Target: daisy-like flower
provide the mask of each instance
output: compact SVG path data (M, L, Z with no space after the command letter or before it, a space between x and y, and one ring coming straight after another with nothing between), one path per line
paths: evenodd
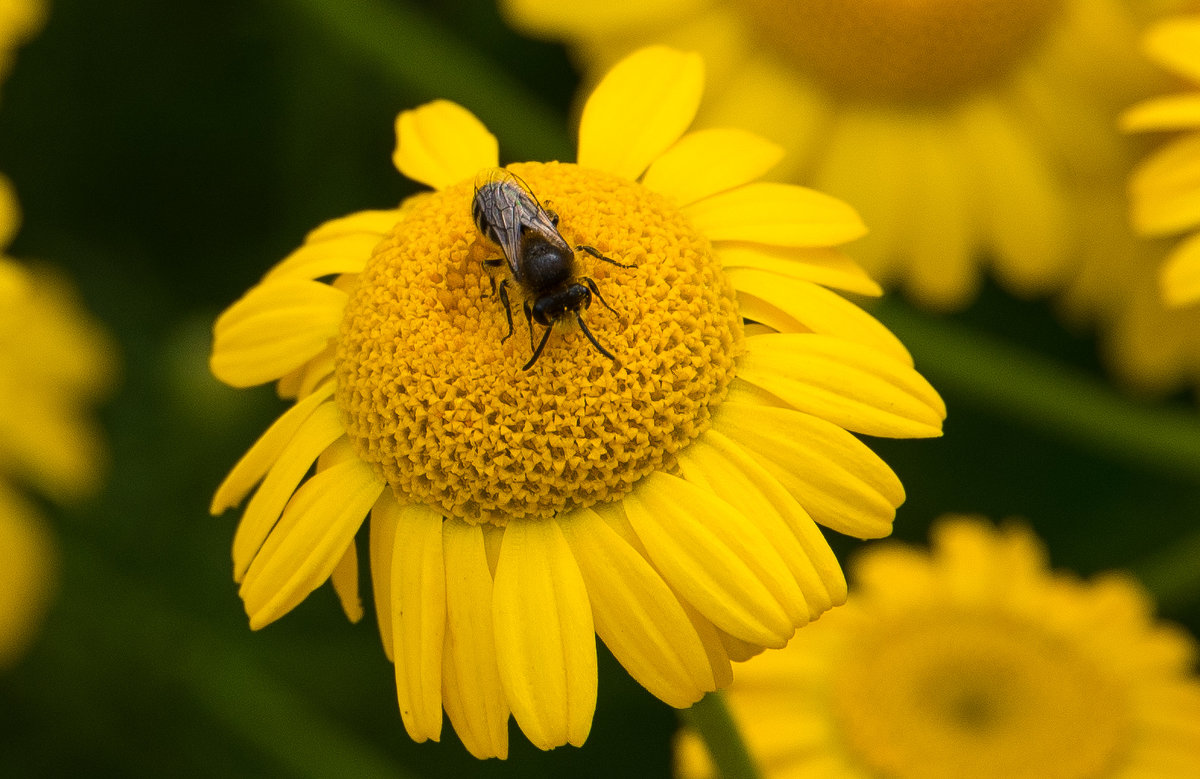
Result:
M849 602L798 634L784 651L765 654L744 665L725 697L765 777L861 777L1097 779L1124 777L1191 777L1200 775L1200 681L1193 673L1197 645L1185 632L1152 618L1152 601L1128 575L1108 574L1087 582L1048 569L1042 546L1029 530L1017 525L997 529L979 518L951 517L934 527L932 553L889 542L864 552L852 566L854 585ZM687 732L679 741L678 775L691 779L712 775L706 752L696 737Z
M1164 20L1149 30L1144 39L1144 50L1156 64L1190 81L1190 91L1145 101L1127 112L1122 119L1123 128L1130 131L1183 131L1179 136L1157 151L1136 170L1130 182L1134 225L1139 232L1152 236L1173 235L1200 227L1200 14ZM1181 306L1200 301L1200 234L1200 230L1175 247L1162 269L1160 281L1163 299L1170 305Z
M97 487L103 459L101 437L89 417L90 407L108 390L114 373L113 349L103 331L84 313L69 288L61 280L44 271L31 270L0 255L0 669L16 661L35 634L53 585L55 560L53 542L33 507L20 494L16 486L27 484L56 500L69 500L83 496ZM19 221L16 199L7 180L0 177L0 247L8 246Z
M907 438L939 435L945 408L893 334L828 287L875 294L877 287L834 247L863 233L858 215L841 201L802 187L753 182L781 156L776 145L728 128L684 134L701 100L701 58L656 46L617 64L593 93L582 115L577 164L525 162L507 167L554 214L563 238L629 267L618 267L580 250L576 278L590 278L605 302L580 313L609 360L567 321L557 322L544 353L526 371L534 341L519 311L513 338L492 279L516 299L522 290L502 267L494 280L484 262L501 254L471 219L477 176L499 166L497 140L466 109L441 100L398 116L395 164L408 177L434 187L392 211L360 213L324 225L216 321L212 367L218 378L241 387L273 380L296 403L251 449L218 490L211 509L220 513L254 491L233 541L234 573L254 629L278 619L329 578L352 617L360 615L354 536L369 513L370 572L384 648L393 662L405 729L417 741L440 738L443 706L464 745L476 756L506 756L509 713L538 748L582 743L590 730L597 692L596 634L638 682L671 706L685 707L731 679L730 662L786 643L795 630L845 598L844 578L817 524L862 538L887 535L904 492L894 473L851 432Z
M500 4L518 29L568 40L590 73L601 73L615 53L653 41L699 50L713 66L711 97L697 124L718 127L733 121L785 146L788 156L773 175L809 184L856 205L872 232L847 250L878 280L901 285L917 303L938 309L963 307L975 297L986 261L997 280L1017 295L1034 296L1061 288L1091 251L1112 251L1086 239L1091 226L1080 198L1099 184L1117 196L1125 171L1119 134L1112 131L1117 112L1147 92L1151 75L1134 49L1138 24L1158 3L1109 0L862 0L852 3L829 0L650 0L633 4L507 0Z

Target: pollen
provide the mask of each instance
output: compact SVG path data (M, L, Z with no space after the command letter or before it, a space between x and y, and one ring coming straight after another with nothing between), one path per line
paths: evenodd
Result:
M874 99L937 100L954 96L1004 75L1041 36L1062 5L1058 0L862 0L850 4L839 0L813 0L800 4L779 0L742 0L761 33L790 61L826 81L831 87Z
M710 426L712 413L725 396L742 343L742 324L732 287L705 238L669 200L627 179L565 163L527 163L509 166L560 219L559 230L572 246L583 244L630 268L620 268L578 251L576 274L591 278L615 313L596 300L582 315L589 329L616 359L599 355L576 326L558 323L543 354L530 370L521 370L533 352L519 285L509 283L515 333L509 339L504 307L491 286L510 276L507 267L494 272L481 262L501 254L479 236L470 216L474 182L464 181L425 196L376 248L347 304L336 355L337 401L345 415L347 432L359 455L372 464L402 502L426 504L463 520L504 525L509 518L540 517L622 497L646 474L674 467L674 456Z

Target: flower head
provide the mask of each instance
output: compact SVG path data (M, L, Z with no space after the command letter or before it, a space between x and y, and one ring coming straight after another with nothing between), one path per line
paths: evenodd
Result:
M18 493L17 485L28 484L55 500L71 500L97 488L104 458L101 437L90 418L90 409L111 386L114 370L113 349L103 331L85 314L68 285L49 271L28 268L0 255L0 669L15 661L33 636L52 587L55 558L53 544L34 507ZM16 199L7 180L0 176L0 249L6 248L16 231L19 219Z
M701 59L659 47L638 52L614 67L587 102L580 128L578 163L517 163L483 181L524 182L476 208L479 174L499 166L497 140L465 108L440 100L398 116L395 162L402 173L433 188L390 211L357 214L324 225L216 321L212 365L217 376L240 387L273 380L296 404L254 445L216 493L213 511L233 506L255 488L234 540L234 569L253 628L276 620L330 578L352 617L360 616L354 536L368 514L371 577L384 648L394 663L402 718L414 740L439 739L443 707L467 748L477 756L505 756L509 713L539 748L582 743L590 728L597 690L596 634L641 684L668 704L683 708L731 679L730 662L786 643L795 630L845 598L844 579L816 523L863 538L887 535L904 490L890 469L850 432L899 437L939 435L945 409L894 335L827 287L871 294L878 288L834 247L862 233L858 215L842 202L802 187L754 182L780 157L776 145L730 128L686 133L703 91ZM576 284L591 291L592 301L539 322L539 303ZM500 228L541 249L505 258ZM541 269L548 231L559 233L569 249ZM547 326L545 353L530 360Z
M1157 151L1136 170L1130 183L1135 228L1147 236L1171 235L1200 227L1200 15L1173 18L1156 24L1145 36L1144 47L1148 56L1162 67L1189 80L1192 90L1146 101L1126 112L1121 123L1129 131L1182 131L1179 136ZM1200 236L1200 232L1179 243L1161 270L1162 296L1169 305L1179 306L1200 301Z
M901 285L916 302L934 308L960 308L974 300L986 266L1007 289L1026 297L1061 289L1080 266L1119 250L1088 239L1091 225L1084 200L1099 187L1119 197L1125 154L1111 126L1118 111L1149 88L1150 71L1139 62L1132 42L1150 4L1111 0L862 0L853 4L831 0L653 0L636 4L560 3L549 0L507 0L501 5L518 28L570 41L591 72L601 72L619 53L651 41L698 49L714 66L712 98L698 120L699 126L720 126L734 121L781 144L788 152L773 176L806 183L857 205L872 232L846 250L883 283Z
M786 650L761 656L742 667L726 698L765 776L922 777L1048 777L1070 779L1136 776L1193 776L1200 772L1200 681L1192 674L1196 643L1180 630L1152 620L1150 598L1129 577L1111 573L1088 583L1048 570L1044 552L1031 532L1017 525L996 529L978 518L946 518L934 530L931 553L887 542L867 551L854 563L854 588L848 603L797 635ZM707 755L690 733L681 742L679 773L687 778L707 775Z

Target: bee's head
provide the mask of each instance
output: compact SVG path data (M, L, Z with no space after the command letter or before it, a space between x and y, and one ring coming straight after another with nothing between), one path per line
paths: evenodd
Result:
M590 291L583 283L572 283L540 297L535 301L532 307L532 318L539 324L547 327L570 313L585 310L590 306L592 296Z

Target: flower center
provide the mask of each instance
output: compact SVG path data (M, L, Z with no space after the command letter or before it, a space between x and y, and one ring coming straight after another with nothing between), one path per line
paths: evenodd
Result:
M1061 5L1059 0L811 0L799 3L782 0L743 0L750 10L749 17L762 34L798 67L814 74L834 88L874 99L942 100L1002 75L1040 37Z
M590 344L570 314L556 323L544 352L530 370L522 370L533 352L522 303L535 304L540 295L515 283L506 265L495 273L497 283L507 278L515 331L510 339L503 303L492 292L483 260L500 256L499 250L480 237L471 217L473 181L466 181L423 197L375 250L347 306L337 353L337 401L347 416L347 431L360 456L375 465L401 501L428 504L461 519L502 524L512 517L544 516L624 496L642 476L673 465L675 454L709 427L713 410L724 397L741 344L742 326L734 293L708 242L668 200L634 182L569 164L528 163L509 166L560 219L559 230L570 245L587 244L615 262L637 266L626 270L578 251L574 279L591 278L615 313L596 300L581 315L590 332L617 359L610 361ZM542 327L534 322L534 340L541 339Z
M889 622L869 628L876 640L867 640L834 684L835 706L847 736L848 748L876 773L898 777L1039 777L1069 779L1107 775L1126 741L1128 728L1123 701L1113 682L1097 673L1093 665L1072 647L1028 625L951 614L941 618Z

